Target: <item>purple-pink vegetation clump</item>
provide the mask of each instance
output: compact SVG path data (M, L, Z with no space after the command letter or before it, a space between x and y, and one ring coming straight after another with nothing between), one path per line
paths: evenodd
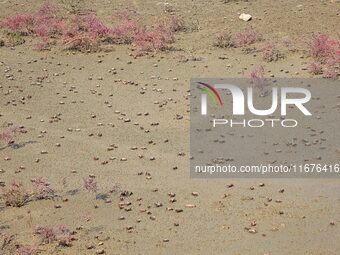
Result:
M21 36L30 36L38 38L37 49L42 50L50 48L54 44L61 44L67 49L77 50L81 51L88 50L98 50L102 44L135 44L138 54L142 55L152 51L162 51L168 49L170 44L174 42L174 33L183 28L183 20L174 16L166 17L156 23L154 27L148 28L143 24L131 18L129 12L121 12L116 16L118 23L114 26L110 26L106 24L93 13L89 11L83 15L79 14L75 14L62 17L59 9L55 5L45 2L36 13L26 15L20 14L7 18L0 22L0 28L16 33Z
M47 178L43 177L38 177L32 181L34 190L34 194L36 199L47 199L52 198L55 196L55 192L54 189L51 188Z
M263 56L263 60L264 60L267 62L277 61L278 60L283 57L283 56L279 50L278 49L276 44L272 42L269 42L265 44L261 51L262 51Z
M131 19L130 14L131 13L125 12L121 12L116 15L116 19L118 20L118 24L111 29L111 31L112 35L111 35L114 42L124 44L129 44L133 42L135 36L141 28L141 24L140 24L135 20Z
M70 246L72 245L72 241L76 239L75 238L65 226L61 224L57 225L45 226L40 226L36 227L35 233L38 234L41 238L43 243L47 244L48 243L52 243L56 242L61 246Z
M38 248L34 246L30 245L22 245L24 246L20 246L17 250L17 254L20 255L34 255L38 254Z
M263 88L263 87L265 84L265 70L263 66L262 65L254 69L250 72L250 77L252 84L256 87Z
M84 187L87 191L96 192L97 190L97 182L95 178L95 177L90 176L90 177L85 178L84 181Z
M66 22L58 16L58 8L54 5L50 3L46 2L39 8L39 10L32 14L21 14L10 17L0 22L0 27L8 31L16 33L20 35L27 35L39 38L38 39L37 48L40 50L46 49L53 39L59 37L62 32L67 26Z
M3 142L8 143L12 141L15 135L18 130L18 127L14 126L10 126L12 127L7 127L5 130L1 131L0 132L0 141L5 141Z
M0 198L5 202L6 206L19 207L23 206L24 205L28 202L30 198L29 194L24 188L21 182L16 181L14 180L8 185L10 186L1 189Z
M181 30L184 27L182 19L172 16L171 17L167 17L162 20L158 20L153 27L148 29L144 27L137 32L133 38L133 42L136 46L137 50L137 54L142 55L148 52L159 51L164 51L169 49L171 44L175 41L174 33Z
M236 46L240 47L249 45L257 42L263 39L263 35L251 28L237 33L235 35Z
M335 79L339 76L340 62L340 40L335 39L325 34L320 34L314 36L311 42L308 43L309 48L311 57L316 61L310 65L310 72L314 74L323 74L323 77L327 78L331 78Z
M31 15L19 14L7 18L3 20L0 22L0 26L1 28L9 30L13 32L24 33L30 33L33 26L34 21L34 17Z
M309 68L309 72L315 75L318 75L323 73L323 65L321 63L317 62L314 62L310 64Z

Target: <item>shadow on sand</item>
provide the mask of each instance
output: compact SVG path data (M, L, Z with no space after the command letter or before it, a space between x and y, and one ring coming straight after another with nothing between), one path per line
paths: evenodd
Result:
M38 143L36 142L38 141L26 141L28 142L16 143L10 143L7 145L3 147L0 147L0 151L5 149L9 147L13 149L18 149L24 147L28 144Z

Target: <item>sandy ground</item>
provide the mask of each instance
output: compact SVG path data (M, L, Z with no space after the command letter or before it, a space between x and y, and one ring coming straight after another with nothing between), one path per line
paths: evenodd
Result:
M299 38L309 33L323 31L336 37L339 21L339 3L328 1L271 1L267 0L249 1L175 1L171 2L175 11L199 30L178 33L174 51L136 58L132 57L130 46L116 46L114 52L86 54L66 52L56 48L45 52L34 51L34 42L29 40L16 48L0 47L0 124L13 123L24 126L28 133L16 135L15 146L0 148L0 180L6 183L17 179L29 188L31 178L46 176L59 196L52 200L33 201L20 208L7 207L0 203L0 239L13 235L11 243L0 250L0 254L15 254L15 245L38 245L41 254L95 254L103 251L107 254L294 254L339 254L340 218L340 182L336 179L289 179L241 179L189 179L189 122L190 118L188 93L190 77L241 77L254 67L263 64L268 72L278 77L311 77L306 68L310 60L304 53L285 50L286 58L274 63L264 63L258 54L243 54L242 49L217 49L212 46L213 34L226 27L233 31L252 26L262 32L267 39ZM157 1L114 1L100 0L90 6L103 18L109 18L110 12L126 8L133 9L146 16L161 15L164 5ZM37 225L63 224L76 233L72 247L62 248L52 244L42 245L34 230ZM1 18L16 12L34 9L41 1L12 1L1 1ZM91 174L95 175L98 185L97 195L83 189L83 179ZM238 20L238 12L250 12L255 18L249 23ZM338 133L326 135L338 142ZM338 89L332 101L339 101L340 93ZM258 233L248 233L247 227L254 227ZM334 114L339 114L339 109L333 109ZM52 121L57 114L60 120ZM189 209L188 204L196 205ZM266 186L260 187L262 181ZM230 183L235 185L228 189Z

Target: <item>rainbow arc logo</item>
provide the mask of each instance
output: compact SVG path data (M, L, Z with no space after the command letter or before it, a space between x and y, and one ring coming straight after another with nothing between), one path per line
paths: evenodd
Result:
M211 98L213 102L216 107L219 105L220 105L220 108L223 104L221 98L219 94L213 86L206 83L200 82L196 82L199 84L203 86L203 88L199 88L199 89L207 94Z

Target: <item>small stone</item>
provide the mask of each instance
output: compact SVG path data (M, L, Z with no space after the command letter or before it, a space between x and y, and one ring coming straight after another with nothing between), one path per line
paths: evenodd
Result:
M104 249L100 249L96 251L96 254L105 254L105 250Z
M85 247L90 250L90 249L94 249L95 247L95 245L91 244L87 244Z
M198 196L200 194L197 192L192 192L193 197L194 196Z
M257 230L253 228L250 228L248 231L248 232L253 234L257 233Z
M243 13L239 16L239 20L240 19L247 22L248 20L249 22L252 18L253 17L249 14Z

